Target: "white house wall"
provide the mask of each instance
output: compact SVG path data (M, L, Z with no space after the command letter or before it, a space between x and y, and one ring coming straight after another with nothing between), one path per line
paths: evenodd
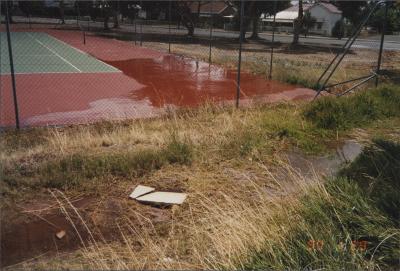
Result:
M341 14L335 13L333 13L329 11L324 7L319 5L316 5L309 9L309 11L312 17L316 18L317 22L321 22L322 23L322 27L321 29L317 29L317 24L312 31L312 32L316 32L322 34L331 36L332 34L332 29L338 20L339 21L341 18Z

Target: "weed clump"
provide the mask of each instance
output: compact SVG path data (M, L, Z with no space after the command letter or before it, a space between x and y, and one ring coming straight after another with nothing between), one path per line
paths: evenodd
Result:
M132 151L111 153L91 154L77 153L66 155L59 159L47 161L34 168L16 167L5 170L3 181L11 187L17 187L21 185L33 188L43 187L64 189L67 188L75 187L84 181L102 178L107 176L128 177L140 177L154 170L160 169L164 164L190 164L192 160L192 145L181 141L174 135L171 140L163 147L159 150L145 149L137 151Z
M162 151L162 155L166 161L167 161L172 164L174 163L190 165L191 164L193 157L193 147L190 143L180 141L177 137L177 135L173 134L170 141Z
M300 85L309 88L314 89L318 89L319 85L318 85L313 81L310 80L310 79L302 77L296 75L290 74L285 77L283 81L287 83L295 85Z
M324 97L309 105L303 112L306 119L311 121L318 127L326 129L335 129L342 130L349 129L354 127L367 124L373 121L387 117L400 116L400 87L396 86L385 86L361 92L357 94L339 98L333 97Z

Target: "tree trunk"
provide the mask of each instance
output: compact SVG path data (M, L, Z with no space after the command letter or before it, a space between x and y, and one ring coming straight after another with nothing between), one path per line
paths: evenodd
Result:
M299 4L298 13L298 17L294 22L294 32L292 44L295 45L297 45L299 41L299 37L301 30L303 22L303 0L299 0L298 6Z
M189 37L193 37L194 35L194 25L192 23L188 22L186 25L186 26L188 30L188 35Z
M198 2L197 17L197 21L199 21L200 17L201 5L201 1Z
M104 30L109 30L109 28L108 24L109 18L108 13L106 16L105 14L104 21Z
M59 2L59 6L60 16L61 24L65 24L65 18L64 5L64 1L62 0Z
M259 26L259 18L257 17L253 17L252 20L252 34L250 38L251 39L257 39L259 38L258 34Z
M119 15L117 10L113 10L113 21L114 23L113 28L119 28L119 24L118 15Z
M9 15L8 19L10 24L14 23L13 18L13 5L12 3L14 2L10 1L7 1L6 3L8 10L8 17Z
M188 32L188 34L186 34L190 37L194 36L195 24L195 20L196 20L192 14L191 11L186 2L181 5L178 5L177 7L181 17L181 21L183 25L187 28Z

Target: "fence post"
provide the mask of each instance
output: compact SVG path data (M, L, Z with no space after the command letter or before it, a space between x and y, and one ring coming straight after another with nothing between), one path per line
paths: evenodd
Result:
M134 42L136 46L137 44L137 31L136 16L136 6L135 4L133 11L133 16L134 32Z
M239 32L240 30L239 39L239 54L238 61L237 80L237 84L236 103L236 108L240 107L239 106L240 94L240 87L241 71L241 67L242 49L243 37L245 34L243 27L244 7L244 0L241 0L240 15L240 27Z
M32 29L31 20L31 16L29 12L28 16L29 28Z
M380 45L379 52L378 61L377 66L375 83L375 87L377 87L379 82L379 78L381 66L383 49L385 32L386 30L386 26L388 11L388 2L385 1L385 12L384 19L382 23L382 29Z
M272 72L273 62L274 44L275 26L276 18L277 0L274 0L274 15L272 29L272 33L271 50L270 60L269 77L267 78L272 79Z
M79 22L81 21L80 10L79 6L79 2L77 0L76 4L77 12L77 16L78 28L82 31L83 37L83 43L86 44L86 35L84 27L81 27L81 26Z
M143 32L142 26L143 24L143 18L140 18L139 22L140 20L140 46L142 46L142 44L143 36L142 38ZM143 2L141 1L140 0L140 5L141 9L139 10L142 10L143 6Z
M213 0L211 3L211 7L210 24L209 41L209 64L211 64L211 60L213 59L211 59L212 47L212 42L213 26L213 2L214 4Z
M16 128L20 130L19 114L17 96L16 89L16 85L14 67L12 50L11 39L9 23L9 18L8 3L7 1L5 6L6 16L6 27L7 37L8 49L10 65L10 70L12 82L13 95L16 124Z
M171 0L169 0L169 9L168 13L169 19L168 17L169 22L168 31L169 35L168 40L168 52L171 53L171 11L172 11L171 7L172 3L171 5Z

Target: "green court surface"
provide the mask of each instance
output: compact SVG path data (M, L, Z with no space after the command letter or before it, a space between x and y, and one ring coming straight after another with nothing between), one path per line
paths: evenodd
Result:
M55 38L45 33L37 32L13 32L11 35L12 50L13 54L14 69L16 74L56 73L85 73L108 72L119 72L119 70ZM0 39L1 51L0 58L0 74L9 74L10 72L8 49L6 33L0 32Z

